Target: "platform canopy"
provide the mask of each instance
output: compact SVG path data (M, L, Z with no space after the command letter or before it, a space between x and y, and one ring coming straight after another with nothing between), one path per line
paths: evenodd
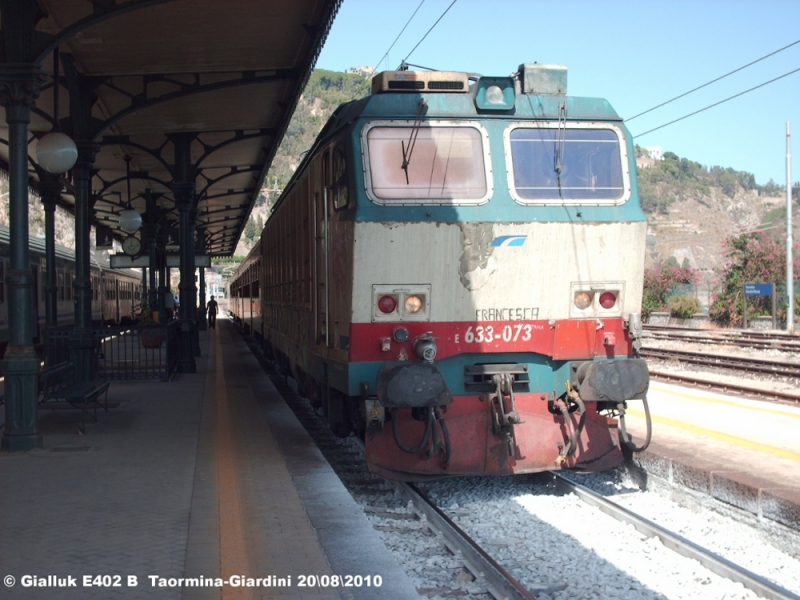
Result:
M77 87L95 97L91 117L91 140L99 144L91 184L94 224L109 225L120 240L125 235L119 227L119 214L129 202L126 168L130 159L131 206L144 214L147 195L156 199L162 226L177 226L178 217L173 196L175 135L191 135L191 174L196 189L197 227L209 254L231 256L258 195L267 171L332 22L340 0L37 0L38 18L33 44L44 81L31 118L29 152L31 185L36 188L40 179L35 163L37 139L52 129L54 122L53 50L59 47L59 123L68 134L71 130L70 101ZM8 166L8 130L4 122L0 127L0 167ZM74 209L74 189L67 173L60 203L69 210ZM4 10L13 10L14 0L4 0Z

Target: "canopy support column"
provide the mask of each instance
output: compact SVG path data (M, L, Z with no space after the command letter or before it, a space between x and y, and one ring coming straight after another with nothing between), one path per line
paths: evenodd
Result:
M5 425L0 446L7 451L26 451L42 447L42 438L39 432L37 406L39 361L33 343L34 328L33 315L32 275L29 258L28 211L28 128L31 110L39 93L42 78L40 69L33 64L7 64L0 66L0 102L5 108L9 134L9 210L10 232L10 268L6 277L8 292L9 343L5 355ZM27 25L32 29L33 23L18 23L15 14L3 11L3 33L6 37L6 44L12 43L15 36L9 41L10 29Z
M171 136L175 151L174 179L172 187L179 214L180 266L180 304L181 336L178 363L178 368L182 373L196 373L196 325L194 321L196 301L196 292L194 272L194 256L195 252L194 233L194 200L195 184L190 178L191 160L190 147L195 135L191 133L182 133Z
M45 287L45 322L48 330L58 325L57 286L57 270L55 254L55 214L57 202L60 198L62 186L57 177L43 171L40 175L39 191L45 214L45 266L46 270Z

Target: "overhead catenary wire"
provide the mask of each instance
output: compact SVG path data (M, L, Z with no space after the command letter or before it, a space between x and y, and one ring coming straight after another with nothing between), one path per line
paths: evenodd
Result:
M633 136L634 139L663 128L705 111L760 88L798 72L800 68L799 68L753 87L729 97L705 107L664 124Z
M400 32L392 43L389 48L381 58L372 69L366 79L369 79L375 72L378 66L383 60L387 58L389 54L412 20L422 6L426 0L421 0L420 4L417 7Z
M421 44L447 13L458 0L453 0L451 3L437 20L414 47L403 60L402 62L405 63L411 55L417 48Z
M626 119L625 122L628 122L643 115L653 111L679 99L719 81L729 76L753 65L785 50L800 43L800 39L757 59L751 62L725 74L666 101Z

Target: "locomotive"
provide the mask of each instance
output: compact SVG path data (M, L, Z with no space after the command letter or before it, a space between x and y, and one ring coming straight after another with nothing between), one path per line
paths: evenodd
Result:
M621 119L605 99L568 96L566 66L523 63L512 77L488 77L456 72L387 71L373 77L371 96L342 105L334 112L275 205L259 240L230 284L231 312L326 416L334 433L363 435L369 469L388 478L414 480L452 475L528 473L552 469L601 470L616 466L633 445L623 426L628 401L646 399L650 373L638 354L647 221L638 199L632 139Z

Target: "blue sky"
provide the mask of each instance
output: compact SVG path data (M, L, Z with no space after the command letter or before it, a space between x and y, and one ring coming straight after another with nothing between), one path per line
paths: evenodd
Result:
M605 97L626 119L800 39L800 0L723 1L585 0L544 1L510 0L459 0L407 61L435 69L475 72L487 75L509 75L521 62L560 63L569 67L569 95ZM761 185L771 178L782 185L785 181L785 123L791 121L794 139L800 140L800 72L688 119L636 139L641 146L658 146L706 165L718 165L752 172ZM340 71L360 65L376 66L421 0L344 0L316 67ZM800 43L778 54L680 100L627 123L634 136L800 67ZM396 68L453 0L426 0L379 70ZM793 180L800 181L800 162L793 151Z

